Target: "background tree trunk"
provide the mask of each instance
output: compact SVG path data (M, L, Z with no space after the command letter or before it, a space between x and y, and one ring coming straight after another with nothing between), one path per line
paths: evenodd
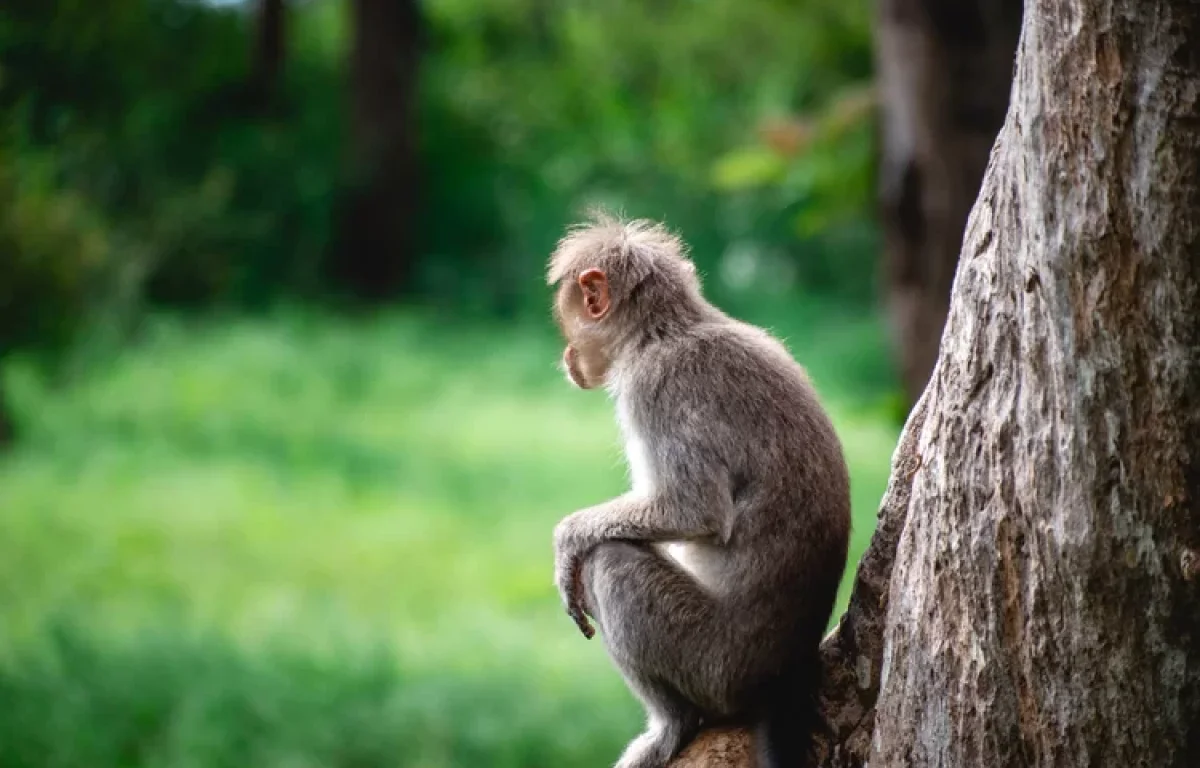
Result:
M414 259L413 227L417 196L415 104L421 35L421 20L417 0L351 0L354 34L350 66L351 104L349 186L341 207L338 239L333 270L336 278L362 299L390 298L409 287Z
M0 388L0 450L2 450L11 443L14 437L14 428L9 407L2 388Z
M935 365L967 217L977 196L992 145L1002 125L1008 104L1015 52L1021 24L1022 0L878 0L875 29L877 68L881 110L880 217L884 235L885 295L896 358L909 405L915 402Z
M1060 766L1131 765L1170 768L1200 765L1200 217L1200 3L1195 0L1032 0L1026 9L1011 109L969 223L939 362L901 437L875 536L857 575L849 610L822 648L827 677L821 700L830 732L820 735L823 766ZM750 765L741 731L708 732L676 764L690 768Z
M256 12L255 37L252 51L251 74L251 88L257 105L261 108L273 103L277 95L279 81L286 56L286 15L285 0L258 0Z

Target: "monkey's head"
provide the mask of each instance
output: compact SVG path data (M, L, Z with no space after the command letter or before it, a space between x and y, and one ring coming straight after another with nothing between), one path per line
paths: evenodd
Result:
M702 300L695 266L686 256L683 242L659 224L643 220L626 222L601 213L567 233L550 257L546 281L556 289L553 305L555 320L566 341L561 364L570 382L582 389L598 388L607 382L613 363L639 334L668 331L672 324L694 313Z

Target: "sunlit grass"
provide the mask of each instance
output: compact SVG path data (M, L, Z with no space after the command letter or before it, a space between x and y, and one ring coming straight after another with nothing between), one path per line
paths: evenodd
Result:
M0 466L0 701L0 765L14 765L43 739L62 754L38 765L212 765L232 755L239 765L604 766L637 727L639 712L596 642L584 641L561 612L551 584L550 530L560 516L623 490L624 472L609 405L601 394L576 392L561 382L554 339L541 332L496 333L444 328L407 316L355 322L289 315L202 325L157 321L145 338L66 389L49 388L23 367L10 372L9 386L20 410L24 441ZM851 466L856 520L854 558L868 540L896 432L824 386L838 378L836 348L811 341L791 346L812 369L834 412ZM156 747L126 756L121 745L78 736L92 729L149 739ZM270 709L253 737L236 712ZM133 722L141 706L159 712L142 727ZM360 715L330 714L322 726L320 711L350 708ZM85 699L67 707L60 698L73 690ZM224 712L211 699L241 702Z

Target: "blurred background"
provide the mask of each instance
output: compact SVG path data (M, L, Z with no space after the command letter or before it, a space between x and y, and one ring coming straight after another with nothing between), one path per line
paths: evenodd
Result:
M0 8L0 766L521 767L607 766L640 725L641 712L595 641L585 642L562 612L551 582L551 528L560 517L624 490L626 479L608 400L563 383L542 269L558 236L591 203L665 221L688 240L711 299L733 314L774 330L808 368L835 417L852 471L855 526L849 574L870 537L898 428L932 367L964 223L1006 107L1020 0L894 2L858 0L8 0Z

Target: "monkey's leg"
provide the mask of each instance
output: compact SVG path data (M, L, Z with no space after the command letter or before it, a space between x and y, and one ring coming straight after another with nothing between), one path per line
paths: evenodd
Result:
M648 722L646 730L629 743L617 764L617 768L662 768L688 744L699 730L700 720L700 711L662 681L647 677L639 677L622 668L622 674L630 688L643 704L647 712Z
M609 654L648 712L649 728L628 746L617 768L662 768L696 735L705 706L716 698L721 685L705 676L707 642L722 634L716 606L686 575L646 546L623 541L611 541L600 545L589 556L583 572L589 610L599 625Z

